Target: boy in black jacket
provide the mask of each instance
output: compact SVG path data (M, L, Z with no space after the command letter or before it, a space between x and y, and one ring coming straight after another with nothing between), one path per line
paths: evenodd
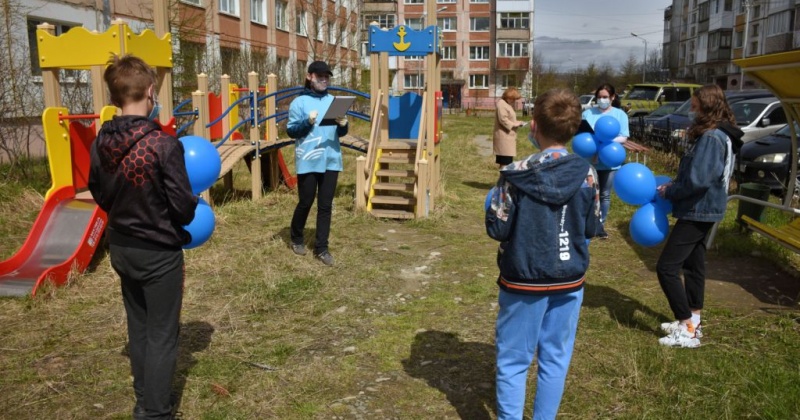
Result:
M97 204L108 213L108 235L111 264L120 277L123 300L126 309L129 341L129 351L136 402L133 412L134 419L168 419L174 417L171 397L172 379L176 364L180 313L182 301L184 274L183 246L191 241L191 235L182 228L193 220L198 199L193 195L185 166L183 146L177 139L164 132L159 124L153 121L159 108L155 94L156 72L142 60L130 55L112 57L104 75L113 104L122 110L121 114L104 123L91 149L91 162L88 186Z

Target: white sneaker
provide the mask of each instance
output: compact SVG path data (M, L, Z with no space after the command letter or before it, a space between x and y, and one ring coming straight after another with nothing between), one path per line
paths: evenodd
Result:
M680 321L672 321L674 322L661 323L660 328L664 333L671 334L681 328L680 325ZM697 338L703 338L702 325L702 320L695 329L695 334Z
M680 326L676 331L675 331L666 336L659 339L659 343L662 345L671 347L694 348L700 347L701 342L694 331L690 332L686 327Z

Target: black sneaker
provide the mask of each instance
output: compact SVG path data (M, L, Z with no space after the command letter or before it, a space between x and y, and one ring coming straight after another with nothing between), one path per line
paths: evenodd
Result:
M334 264L334 259L332 255L327 251L324 251L320 253L315 255L315 258L319 260L324 264L327 266L333 266Z
M291 244L291 248L294 253L298 255L303 256L307 254L307 251L304 245L305 244Z

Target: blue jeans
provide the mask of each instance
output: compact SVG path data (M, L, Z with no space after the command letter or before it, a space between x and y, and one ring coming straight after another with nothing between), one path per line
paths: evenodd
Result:
M583 295L583 289L572 293L545 295L526 295L509 293L501 289L499 295L499 310L496 327L497 371L496 383L497 393L497 420L513 419L518 420L523 418L528 370L536 353L538 360L537 382L533 410L533 420L555 419L563 393L566 376L571 359Z
M611 199L611 193L613 184L613 180L616 170L598 170L598 181L600 190L601 214L601 223L605 224L609 212Z

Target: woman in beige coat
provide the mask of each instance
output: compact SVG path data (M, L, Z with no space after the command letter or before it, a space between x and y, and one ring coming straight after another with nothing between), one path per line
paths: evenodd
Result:
M516 130L526 123L517 121L516 112L513 105L521 96L516 88L507 88L503 94L501 99L496 103L496 117L494 125L493 140L493 150L496 157L496 163L501 167L512 163L516 154Z

